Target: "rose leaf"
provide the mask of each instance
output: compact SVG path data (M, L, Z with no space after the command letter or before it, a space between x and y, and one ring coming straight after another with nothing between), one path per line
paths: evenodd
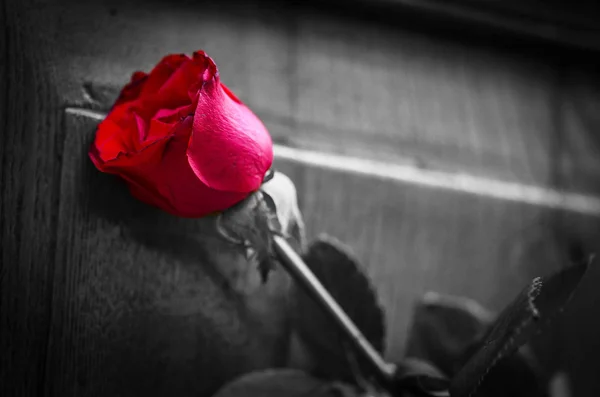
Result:
M380 305L374 288L365 272L351 253L349 248L334 238L322 235L311 244L303 258L309 268L376 349L380 352L384 350L385 334L385 323L384 312ZM357 372L348 358L353 354L347 340L341 335L329 316L305 291L301 286L295 285L292 294L292 315L294 328L306 346L314 364L313 373L322 377L356 383ZM364 362L357 360L358 369L364 373Z
M452 380L450 390L451 397L467 397L473 395L488 373L501 359L512 354L558 315L570 300L584 275L592 259L569 267L547 278L537 277L517 296L515 300L502 311L493 324L479 347Z

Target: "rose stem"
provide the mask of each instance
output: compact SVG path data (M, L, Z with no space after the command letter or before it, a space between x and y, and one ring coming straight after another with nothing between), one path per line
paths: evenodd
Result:
M274 236L274 242L275 250L285 268L297 282L307 290L315 300L330 316L334 321L338 327L353 343L362 356L369 362L375 371L378 378L386 384L391 384L394 375L395 367L391 364L387 363L375 349L345 312L315 276L302 259L288 243L285 239L279 236Z

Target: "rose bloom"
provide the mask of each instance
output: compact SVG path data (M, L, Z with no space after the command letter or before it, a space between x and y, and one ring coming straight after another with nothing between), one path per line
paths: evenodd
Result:
M136 72L125 87L105 120L100 123L89 152L90 158L100 171L118 175L127 181L132 195L142 201L180 217L200 217L227 209L245 198L260 187L266 173L272 165L273 155L272 140L263 123L221 82L216 63L202 51L198 51L190 58L183 54L165 56L150 73Z

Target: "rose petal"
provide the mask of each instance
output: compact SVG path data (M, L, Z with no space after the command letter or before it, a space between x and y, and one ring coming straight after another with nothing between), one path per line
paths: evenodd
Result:
M193 62L198 65L202 71L194 82L188 86L188 96L192 102L196 103L199 92L204 89L204 86L209 83L219 82L219 75L217 67L213 60L203 51L198 51L193 54Z
M156 101L154 106L158 105L162 109L172 109L187 105L193 102L195 98L190 98L188 93L189 87L203 81L207 65L196 57L184 63L175 71L154 96Z
M169 135L153 142L137 151L128 152L118 151L119 145L111 141L107 142L110 148L110 152L104 148L102 152L98 149L97 145L92 145L89 151L89 155L98 169L104 172L117 173L128 168L134 168L140 166L151 165L156 166L160 161L163 152L168 142L173 137Z
M145 72L137 71L132 74L130 82L123 88L120 94L113 107L115 107L134 100L138 98L142 88L145 81L148 76Z
M121 127L115 123L112 119L106 119L98 126L96 138L93 146L98 158L103 162L110 161L118 157L122 153L128 153L131 149L129 143L129 137L122 133Z
M206 66L202 64L188 59L187 61L181 63L178 68L174 71L156 92L149 93L145 95L135 104L131 107L145 120L149 120L153 118L164 118L171 110L176 112L183 107L191 105L194 101L188 94L189 87L202 79ZM146 138L149 132L145 131L140 135L142 140Z
M189 57L184 54L173 54L164 57L154 68L150 73L144 84L140 93L141 97L157 92L178 68L185 62L190 60Z
M137 112L133 113L136 124L137 134L122 134L127 136L131 138L130 147L137 149L135 150L140 150L139 143L144 141L147 135L149 126L148 125L149 123ZM137 140L135 139L137 136Z
M186 105L173 109L162 109L157 112L154 118L161 121L165 123L172 123L180 121L184 118L188 116L193 116L195 105L191 104L190 105Z
M231 99L221 87L217 80L206 83L198 96L198 103L194 117L194 123L187 153L188 160L197 177L208 186L222 191L249 192L260 188L265 172L270 168L273 159L272 142L270 135L260 120L245 106Z
M186 134L180 133L176 130L188 131L192 128L193 118L190 117L178 124L168 145L162 155L160 165L155 172L157 187L162 196L166 198L177 211L179 216L190 217L199 217L217 211L223 210L232 206L246 197L248 193L242 192L235 192L217 191L199 182L197 177L191 168L186 156L188 138Z
M137 199L147 204L161 209L166 212L176 216L180 216L178 210L172 206L170 202L155 191L151 184L149 188L140 184L139 183L139 179L129 178L124 178L127 182L131 195Z
M144 141L144 145L148 145L157 140L159 140L170 134L173 129L173 125L171 124L165 123L159 120L154 119L150 121L148 133Z
M243 103L227 86L221 82L222 83L220 83L223 90L230 98L239 104L243 104Z

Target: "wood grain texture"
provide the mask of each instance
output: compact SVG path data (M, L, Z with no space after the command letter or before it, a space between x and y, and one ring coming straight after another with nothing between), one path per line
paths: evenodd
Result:
M277 140L298 147L322 149L398 162L416 163L421 166L467 172L509 180L553 186L555 117L560 111L562 94L559 82L563 67L556 59L512 54L367 23L358 28L344 20L326 17L301 9L297 12L261 7L260 2L249 3L231 10L215 5L145 5L132 1L118 6L76 2L68 5L68 12L56 6L63 28L56 33L57 47L66 53L59 74L69 73L62 81L82 81L100 85L123 85L135 69L149 70L166 52L190 52L201 47L214 57L221 70L222 79L263 118ZM87 102L79 84L62 84L60 89L72 104ZM579 190L588 191L587 185L579 183Z
M302 56L299 61L302 79L296 116L299 122L313 122L317 128L302 131L295 140L324 146L328 149L393 161L412 161L424 167L461 171L503 179L551 186L554 124L553 113L560 100L557 96L558 65L551 60L513 56L453 42L436 41L430 38L392 29L386 30L376 26L365 26L358 30L346 24L316 17L302 21L299 37ZM328 140L320 137L337 135L340 139ZM314 101L325 96L328 101Z
M122 86L134 70L148 70L165 54L171 52L191 52L202 47L217 61L223 80L264 119L276 140L297 147L325 150L429 167L561 188L555 179L566 163L578 162L581 155L564 151L560 143L572 133L560 124L569 88L592 78L589 72L576 83L579 67L554 56L514 54L369 23L360 24L360 29L344 20L317 14L307 9L287 10L272 3L251 2L233 7L188 3L143 5L135 0L119 5L74 2L65 6L53 6L61 16L61 29L56 31L56 47L64 53L58 69L60 90L71 104L93 106L102 101L94 92L84 92L76 81L98 86ZM600 189L586 182L598 172L595 164L596 171L587 166L569 174L569 185L579 191L598 193ZM586 158L596 156L597 146L579 146ZM559 155L564 159L562 164L553 160Z
M59 110L59 95L52 83L52 72L46 66L50 53L35 33L35 26L25 13L26 5L3 0L0 6L0 168L0 394L8 396L26 396L43 394L49 346L47 336L50 329L50 319L53 309L50 298L54 286L51 280L53 272L60 179L60 162L63 134Z
M217 60L224 81L265 120L276 141L295 147L314 149L583 192L599 194L598 125L599 77L595 69L560 57L507 52L405 30L317 15L311 11L249 1L242 4L192 2L39 0L19 3L6 1L0 7L2 53L9 61L0 63L0 123L0 187L0 355L1 395L124 395L209 392L219 380L209 383L195 368L218 363L220 354L240 360L224 377L269 360L257 352L264 341L273 339L273 358L277 360L275 331L257 320L271 315L267 297L259 292L251 307L256 316L246 317L220 274L197 265L206 253L196 244L206 227L199 223L176 220L133 201L118 182L95 171L84 155L94 129L89 120L62 116L65 105L104 109L134 70L149 70L164 54L204 49ZM389 358L401 358L414 300L427 289L472 297L498 310L531 278L563 266L568 258L598 248L598 219L516 203L380 180L279 161L276 165L294 179L310 237L325 230L351 245L372 276L388 312ZM563 367L571 374L577 396L596 396L600 390L590 352L600 352L596 342L600 323L588 320L600 297L595 287L600 275L593 271L567 317L540 345L550 364ZM243 349L244 353L228 350L224 338ZM217 341L209 347L201 344L207 339ZM170 237L156 239L157 230Z
M414 301L427 291L432 290L442 293L471 297L496 310L501 309L532 277L549 273L568 263L568 240L556 238L551 217L560 215L533 206L408 185L385 183L375 179L312 168L298 168L293 165L280 162L278 166L295 180L301 194L299 198L306 222L308 235L313 236L322 231L332 234L351 246L369 269L388 314L388 355L396 359L402 356ZM570 237L588 249L599 247L594 240L600 224L598 220L563 213L569 220Z
M138 202L130 196L124 184L115 177L98 173L86 156L95 129L96 121L67 113L57 244L55 283L62 286L52 295L53 315L51 321L58 326L49 333L49 342L53 347L47 359L55 365L48 369L47 388L49 394L133 396L206 396L237 375L256 369L283 365L287 351L287 295L291 280L280 267L275 270L266 285L262 285L258 270L247 263L237 251L217 237L213 217L197 220L175 218Z

